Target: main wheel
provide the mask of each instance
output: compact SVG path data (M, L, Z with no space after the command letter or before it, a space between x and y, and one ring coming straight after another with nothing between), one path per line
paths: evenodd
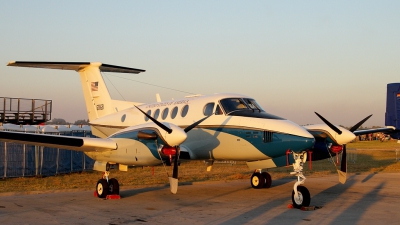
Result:
M272 183L272 180L270 174L267 172L263 172L261 173L265 180L264 186L262 187L266 188L270 188Z
M108 182L109 189L109 193L115 195L119 195L119 184L117 179L113 178L111 178Z
M108 195L109 191L109 186L106 179L100 179L97 183L96 187L96 191L99 198L104 198Z
M292 194L292 199L293 205L294 207L299 209L304 206L309 206L311 201L310 193L309 192L307 188L303 186L298 186L297 188L298 194L298 198L295 198L295 193L293 189Z
M251 186L256 189L258 189L263 188L265 183L265 179L261 173L253 173L253 175L252 175L250 180L251 182Z

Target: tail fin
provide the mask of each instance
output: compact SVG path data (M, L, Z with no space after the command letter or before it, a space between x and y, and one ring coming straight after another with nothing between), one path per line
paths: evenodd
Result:
M99 63L100 62L43 62L21 61L8 62L8 66L43 68L67 70L74 70L79 73L83 90L85 102L88 114L89 121L92 121L96 119L116 112L115 107L101 75L100 71L107 72L130 73L137 74L141 72L145 72L145 70L117 66Z
M390 133L391 138L400 139L400 83L389 83L391 84L387 84L387 99L386 106L385 121L385 125L388 126L393 126L396 128L396 132Z

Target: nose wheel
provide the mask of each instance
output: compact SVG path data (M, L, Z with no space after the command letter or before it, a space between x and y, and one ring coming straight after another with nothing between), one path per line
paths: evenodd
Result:
M300 208L304 206L309 206L310 204L311 199L310 194L307 188L303 186L298 186L297 189L297 197L295 196L295 192L293 189L292 194L292 199L293 207L296 208Z

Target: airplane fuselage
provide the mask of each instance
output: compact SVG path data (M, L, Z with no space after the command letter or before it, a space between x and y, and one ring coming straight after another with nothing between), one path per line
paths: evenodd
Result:
M212 115L187 134L187 138L180 146L183 158L206 160L232 160L249 161L266 160L285 156L287 150L298 152L311 148L314 143L314 137L302 127L290 121L265 112L253 99L245 95L233 94L216 94L212 95L189 97L182 99L139 105L138 107L159 121L168 124L175 124L183 129L196 121L207 116ZM118 162L122 161L126 164L140 165L141 157L145 158L142 164L147 164L154 159L154 164L160 163L159 145L166 145L165 141L155 125L144 115L134 107L91 121L92 127L100 131L111 138L127 138L129 149L118 146L119 150L105 153L88 153L89 156L99 161L110 161L110 158L115 158ZM147 131L148 133L155 132L159 133L157 141L138 138L138 131ZM276 162L272 167L279 166Z

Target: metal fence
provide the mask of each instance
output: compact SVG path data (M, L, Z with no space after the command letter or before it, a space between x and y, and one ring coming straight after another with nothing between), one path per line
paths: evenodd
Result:
M0 142L0 178L13 177L44 176L51 176L64 173L78 172L93 169L94 161L82 152L53 148L6 142ZM64 133L61 135L78 136L91 136L91 132L85 131L79 131L75 132L70 132Z

